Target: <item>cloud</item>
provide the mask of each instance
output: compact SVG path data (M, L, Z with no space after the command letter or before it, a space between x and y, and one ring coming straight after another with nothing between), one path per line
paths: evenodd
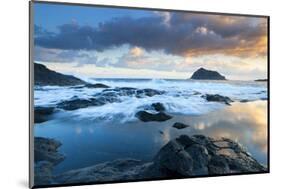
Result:
M79 25L77 22L58 26L59 32L55 34L46 32L42 32L35 30L35 44L37 46L52 49L75 50L93 50L102 52L107 49L127 45L148 51L163 51L168 54L183 56L198 56L210 54L222 54L242 57L251 56L265 56L267 53L267 22L266 18L243 17L236 16L216 15L185 13L156 12L153 16L137 18L125 17L114 18L104 22L100 22L98 26L94 27L86 25ZM136 52L140 53L140 50L135 49ZM36 34L40 32L40 36Z
M142 49L138 47L135 47L130 50L130 54L135 57L138 57L142 55L143 54L143 50Z
M90 64L97 63L97 56L96 58L95 54L89 53L87 51L79 50L70 50L54 49L39 47L36 46L34 50L34 59L35 61L44 62L57 62L64 63L75 62L81 64Z

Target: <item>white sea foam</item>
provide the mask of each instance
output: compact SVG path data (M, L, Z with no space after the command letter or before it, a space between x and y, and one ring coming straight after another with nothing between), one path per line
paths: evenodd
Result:
M156 95L152 97L138 98L134 96L120 96L119 98L121 102L115 103L108 103L102 106L90 107L68 112L77 119L94 119L111 120L115 119L124 122L134 120L136 112L147 108L150 112L149 108L152 103L160 102L165 106L167 113L175 114L196 115L204 114L211 111L219 109L225 106L224 104L215 102L208 102L200 95L209 94L217 94L227 96L236 101L245 100L254 101L252 100L267 99L267 88L265 84L254 82L234 82L230 81L220 82L184 80L161 80L157 79L149 80L130 80L122 79L112 80L100 79L98 80L90 79L87 81L94 83L104 83L112 88L121 87L132 87L140 89L144 89L147 88L165 91L165 93L161 95ZM83 99L91 98L96 94L102 92L103 89L76 88L66 87L52 87L47 86L43 87L36 87L34 95L35 97L35 106L46 106L53 105L76 96Z

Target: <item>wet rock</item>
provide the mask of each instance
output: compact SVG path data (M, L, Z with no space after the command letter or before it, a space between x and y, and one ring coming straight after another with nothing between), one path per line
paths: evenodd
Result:
M151 105L156 111L160 112L165 111L165 108L163 104L158 102L159 103L154 103Z
M226 160L223 156L217 155L213 155L215 156L211 157L208 165L209 174L211 175L216 174L214 175L219 174L228 174L230 173L230 169L228 164Z
M56 182L64 184L65 183L78 183L93 182L100 183L98 182L120 181L125 181L134 180L140 178L140 174L142 171L147 165L143 162L139 160L131 159L121 159L119 160L115 160L111 162L107 162L92 166L80 169L69 171L65 173L56 176L55 178Z
M194 90L193 95L200 95L201 93L197 91L195 91Z
M265 172L267 169L259 163L238 143L226 138L215 139L201 135L192 135L194 136L181 135L181 136L169 142L161 148L151 162L143 162L138 160L128 159L117 160L110 162L99 164L81 169L74 170L66 172L55 177L57 183L91 182L124 181L143 179L157 179L180 178L193 176L216 175L238 173L261 172Z
M152 97L152 96L164 94L164 91L160 91L153 89L140 89L136 91L137 95L137 97L141 97L146 96Z
M208 101L217 102L221 102L227 104L225 105L230 105L231 101L232 102L234 101L229 98L230 97L223 96L216 94L212 95L214 94L208 94L201 96L206 99Z
M83 99L75 98L70 100L64 101L62 102L57 104L57 108L60 108L66 110L77 110L75 109L85 108L91 106L100 106L105 104L105 102L103 102L95 98L87 99Z
M177 123L174 123L172 127L179 129L183 129L187 127L191 127L190 126L179 122L175 122Z
M240 100L241 103L245 103L250 101L246 99L245 99Z
M191 137L183 135L178 138L171 141L163 147L161 149L156 156L150 169L154 170L153 172L160 174L165 175L171 173L180 177L205 175L238 173L249 172L261 172L266 171L266 168L257 162L253 157L249 155L241 145L229 139L224 138L217 141L211 138L200 135L195 135Z
M101 97L105 95L109 96L110 95L117 97L123 96L127 96L140 98L151 97L155 95L160 95L164 93L164 91L160 91L153 89L140 89L129 87L119 87L121 88L107 89L103 90L102 92L95 95Z
M62 144L58 141L57 140L40 137L35 137L34 140L34 158L35 162L43 161L47 161L55 165L59 163L64 160L64 155L60 154L57 150L61 145Z
M77 86L70 87L75 89L88 88L110 88L110 87L104 84L100 83L93 84L89 83L86 83L88 84Z
M37 163L35 163L34 170L34 181L35 185L44 185L51 184L53 181L53 177L52 172L53 168L53 164L47 161L41 161Z
M166 114L162 112L161 112L154 114L144 111L141 111L137 112L135 116L139 119L144 122L155 121L156 121L160 122L168 120L172 118L172 116Z
M92 84L88 83L88 84L83 85L88 88L110 88L110 87L104 84L100 83Z
M34 140L34 181L35 185L45 185L53 183L53 176L52 172L55 165L59 164L60 162L64 160L65 156L59 153L58 149L61 145L61 143L57 140L40 137L35 137Z
M70 110L74 110L82 108L86 108L92 106L101 106L108 103L121 102L121 98L119 97L126 96L134 96L138 98L150 97L156 95L162 94L165 92L152 89L140 89L125 87L121 88L109 89L106 89L101 92L94 95L93 94L93 98L87 99L79 99L78 97L74 97L69 100L63 101L57 104L57 108L72 111ZM155 104L155 108L160 110L165 108L164 107L164 106L160 104ZM73 88L81 87L83 86L76 86Z
M160 172L157 174L161 175L165 175L170 174L174 176L178 175L179 176L186 176L191 175L192 171L192 165L193 161L190 155L189 154L184 152L184 149L182 145L181 145L176 141L171 141L166 145L162 148L160 150L156 156L153 161L153 165L150 169L156 169L152 172Z
M53 107L43 107L41 106L39 107L40 106L34 108L34 123L41 123L46 121L49 120L50 115L54 112L55 108Z

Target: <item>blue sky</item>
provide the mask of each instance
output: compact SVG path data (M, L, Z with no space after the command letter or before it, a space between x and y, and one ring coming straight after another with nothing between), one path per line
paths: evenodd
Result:
M55 70L80 75L94 75L98 77L104 77L104 73L107 73L106 77L120 77L175 78L188 78L196 70L201 67L218 71L230 79L241 79L245 80L261 78L266 78L267 72L267 18L242 17L238 16L212 15L177 12L126 9L116 8L54 4L34 3L34 25L35 31L34 40L35 44L34 53L34 61L42 63Z
M96 26L101 22L111 19L115 17L129 17L136 18L148 16L152 16L154 14L150 12L152 11L136 10L121 9L111 8L97 7L77 6L73 6L58 4L35 3L34 10L35 10L34 23L39 26L43 26L47 29L51 31L57 31L57 26L61 25L66 23L77 22L83 25L87 25Z

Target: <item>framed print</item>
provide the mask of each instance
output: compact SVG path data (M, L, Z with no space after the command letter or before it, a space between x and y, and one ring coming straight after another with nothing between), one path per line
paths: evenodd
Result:
M269 170L269 16L253 15L129 7L37 1L30 1L30 168L30 188L157 180L267 173Z

